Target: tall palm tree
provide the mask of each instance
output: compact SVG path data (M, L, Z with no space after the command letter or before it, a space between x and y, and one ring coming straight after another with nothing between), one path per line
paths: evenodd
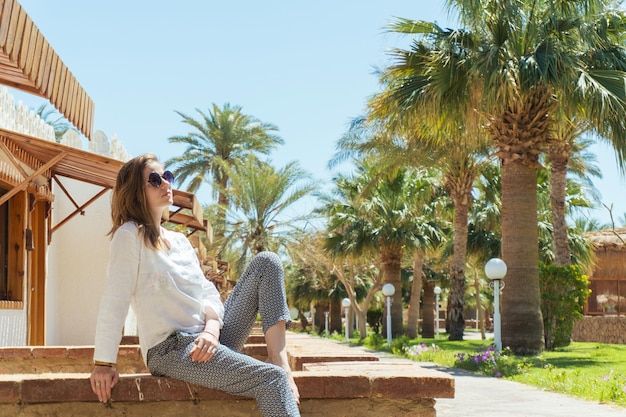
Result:
M626 132L622 116L626 108L626 54L617 33L623 31L623 13L608 8L610 1L592 0L512 2L507 0L449 0L445 3L452 13L457 11L463 30L443 30L435 24L416 22L428 37L445 37L457 45L457 52L465 58L459 61L446 61L438 54L420 56L433 63L431 69L453 64L457 77L452 84L438 77L439 72L406 73L389 86L404 110L416 112L439 107L450 109L450 114L465 114L470 107L480 114L497 150L502 169L502 255L508 267L507 280L508 291L503 295L502 328L502 341L518 354L534 354L543 348L543 336L539 291L536 171L539 167L538 158L553 138L552 129L559 107L567 106L567 113L585 120L598 136L610 140L621 162L626 154Z
M217 196L219 210L218 223L214 225L217 239L223 237L225 222L225 211L229 206L229 196L226 190L229 180L225 167L234 166L243 161L248 155L269 154L272 149L285 142L276 133L278 128L271 124L262 122L252 116L244 114L240 106L232 106L227 102L221 109L214 103L208 113L196 109L200 119L195 119L189 115L176 111L186 125L190 126L193 130L185 135L178 135L168 138L169 143L181 143L187 146L182 155L172 158L165 162L166 166L172 166L179 185L188 181L187 191L194 193L205 183L212 184L213 197Z
M230 179L229 194L232 198L233 209L228 212L226 235L224 245L238 247L241 255L238 262L240 267L253 255L266 250L280 251L296 238L306 223L310 216L306 214L292 214L289 210L301 199L312 194L318 187L311 181L308 174L295 162L288 163L284 168L276 169L270 163L259 160L255 157L250 155L235 167L229 166L222 162L222 170Z

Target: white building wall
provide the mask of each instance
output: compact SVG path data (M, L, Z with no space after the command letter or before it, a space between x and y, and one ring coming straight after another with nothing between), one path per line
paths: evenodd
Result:
M76 215L53 233L47 256L45 329L46 345L93 345L97 314L105 280L110 238L107 234L111 227L110 212L110 191L85 208L83 215ZM13 97L6 88L0 88L0 127L55 142L54 130L20 102L16 107ZM27 344L27 316L28 306L25 300L23 310L0 309L0 346L20 346ZM102 131L96 131L88 145L88 151L126 162L131 157L114 135L110 140ZM101 187L61 177L61 181L78 205L82 205L103 189ZM52 213L52 225L57 224L75 210L75 206L60 187L53 181L52 191L55 196ZM73 131L68 131L61 142L66 145L83 149L83 138ZM129 315L126 324L125 334L136 334L136 326L133 315Z
M107 234L111 228L110 205L111 192L109 191L84 209L84 214L76 215L54 232L48 253L48 269L46 295L46 345L92 345L94 341L97 315L106 277L110 238ZM103 189L102 187L62 177L61 182L79 206L86 202ZM53 224L58 224L75 210L75 206L60 187L53 182L53 192L55 196L52 213L53 217ZM121 154L109 155L112 149L104 133L98 130L89 144L90 151L124 160L130 159L122 148ZM75 133L68 133L62 143L79 148L81 143Z
M46 345L88 345L93 344L98 307L105 280L110 238L106 235L111 228L110 213L110 192L109 191L84 209L84 215L76 215L54 232L48 253L48 266L46 297ZM62 183L79 205L83 204L103 188L64 178ZM53 206L53 224L58 223L70 214L74 206L61 189L57 186L52 188L55 195Z

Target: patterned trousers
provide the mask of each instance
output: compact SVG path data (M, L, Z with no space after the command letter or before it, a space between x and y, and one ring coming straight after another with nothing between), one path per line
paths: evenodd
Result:
M220 344L215 354L209 361L202 363L192 362L189 353L198 334L181 332L175 332L164 341L149 350L147 356L148 367L153 375L171 377L195 384L224 391L230 393L254 398L262 415L267 417L300 416L299 410L290 388L286 372L278 366L260 361L239 352L246 341L259 313L261 317L263 332L280 321L290 322L290 315L286 301L283 268L278 256L270 252L263 252L256 256L247 268L233 289L225 303L224 325L220 334Z

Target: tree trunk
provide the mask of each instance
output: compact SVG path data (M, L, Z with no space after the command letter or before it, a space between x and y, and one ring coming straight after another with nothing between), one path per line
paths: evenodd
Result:
M434 309L435 303L434 298L434 289L435 285L434 282L428 280L424 280L423 285L423 310L422 314L423 318L422 327L422 338L434 338L435 334L434 322L435 318Z
M506 285L503 292L502 301L501 329L503 346L509 346L516 355L531 355L540 352L544 346L543 333L543 323L540 306L538 258L537 186L536 169L518 160L511 159L502 163L502 257L507 266L507 273L504 281Z
M351 310L356 318L361 340L367 336L367 311L372 300L376 294L381 288L381 280L382 274L379 272L367 294L360 305L357 303L356 294L354 287L354 271L352 267L350 269L349 279L343 270L335 265L333 268L333 272L344 286L351 302ZM350 336L352 336L352 332L350 332Z
M344 324L345 330L343 331L347 332L349 339L353 336L354 332L355 316L354 312L354 308L351 307L347 309L348 310L347 319L346 316L346 309L344 307L343 312L344 317L345 321Z
M226 187L228 182L228 178L221 178L219 185L220 189L218 193L218 211L217 216L218 220L218 224L214 226L214 237L216 242L222 242L224 238L226 230L226 214L228 210L230 203L229 196L226 191Z
M302 331L306 331L308 326L309 326L309 323L306 317L300 308L299 310L298 308L298 317L300 321Z
M342 333L342 321L343 309L341 304L341 300L332 300L330 304L330 323L329 325L331 333L336 332L340 334Z
M402 248L382 248L381 253L381 260L385 283L392 283L395 289L395 292L392 298L391 313L392 336L396 337L403 334L403 317L402 294L401 269ZM383 318L383 334L387 334L387 310L385 307Z
M555 265L560 266L569 266L571 263L571 257L568 236L568 228L565 217L565 208L566 204L565 200L567 181L566 177L571 147L566 141L560 140L550 145L549 150L549 157L551 164L550 189L550 197L552 218Z
M458 189L454 192L453 197L455 206L454 229L454 247L453 262L451 266L450 287L450 291L448 297L447 310L446 329L449 335L447 339L462 341L465 327L465 316L464 318L466 284L465 273L465 265L467 248L468 230L468 214L470 202L468 196L470 193L472 181L465 181L468 182L462 190Z
M419 313L421 296L422 280L422 269L424 261L424 252L420 250L415 253L414 262L414 269L413 280L411 288L409 311L407 322L407 336L410 338L414 338L418 337L418 333Z

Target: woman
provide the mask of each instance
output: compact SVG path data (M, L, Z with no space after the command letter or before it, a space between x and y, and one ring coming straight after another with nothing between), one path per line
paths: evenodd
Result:
M143 358L152 375L173 377L187 382L255 398L263 416L298 416L298 391L291 374L286 355L285 334L290 318L285 296L282 265L275 254L266 251L255 257L223 305L216 287L205 278L193 248L184 235L161 227L161 214L173 204L172 189L173 175L162 166L153 154L144 154L129 161L120 169L112 195L112 237L107 281L101 302L96 331L94 362L95 366L90 378L92 389L101 402L110 401L112 389L120 378L115 365L126 314L131 304L136 315ZM268 353L267 362L259 361L240 352L259 313L261 317Z

